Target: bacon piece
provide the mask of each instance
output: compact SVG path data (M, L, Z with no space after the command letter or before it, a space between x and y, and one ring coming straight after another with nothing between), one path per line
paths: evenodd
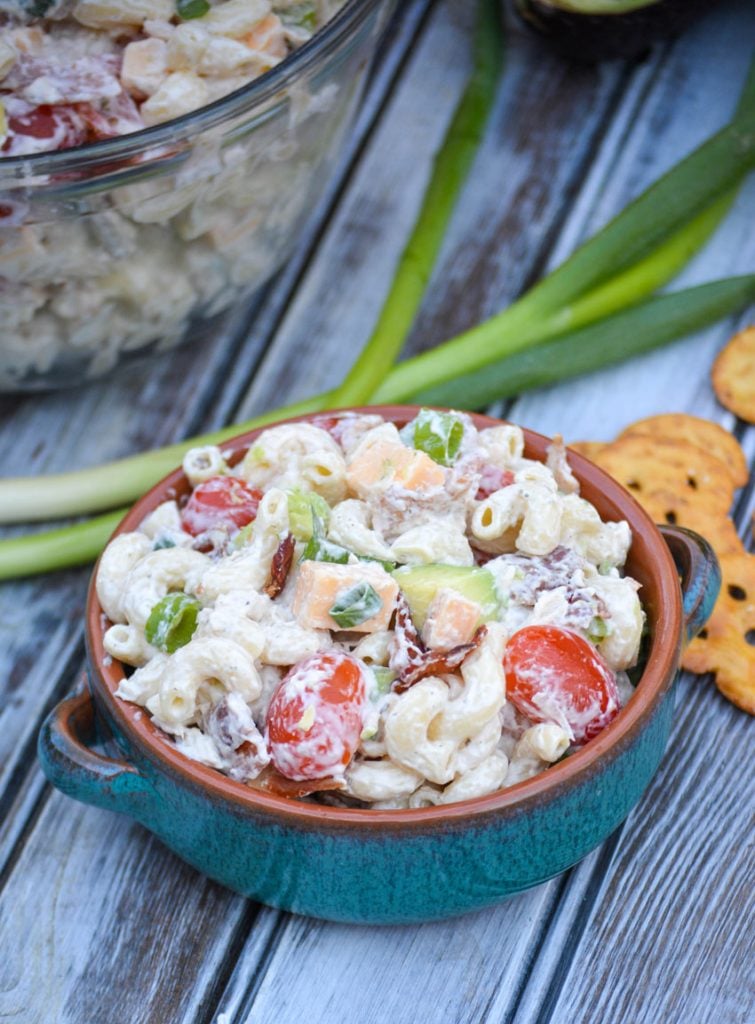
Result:
M229 775L236 780L244 782L254 778L269 764L270 758L263 738L256 726L251 711L239 693L228 693L216 703L204 717L204 730L213 739L221 754L229 763Z
M258 777L246 783L251 788L294 799L308 796L314 793L332 790L345 790L345 781L331 777L322 779L292 780L285 777L271 766L267 766Z
M278 596L284 587L290 571L293 559L295 547L295 540L292 533L288 533L280 543L272 559L270 577L264 588L265 593L272 599Z
M497 556L490 552L486 552L470 544L472 550L475 563L476 566L481 567L485 565L490 561Z
M421 663L426 654L426 650L412 619L408 603L400 591L396 603L396 610L393 635L390 642L389 653L389 666L401 679L403 674L412 669Z
M437 650L425 652L420 661L402 673L393 687L394 692L400 693L404 692L421 680L431 675L437 675L455 671L473 651L477 649L487 633L487 627L483 624L477 630L473 638L469 643L461 644L446 650Z
M560 493L573 494L579 494L580 486L574 475L568 462L568 456L562 435L556 433L547 449L546 466L552 472Z
M485 464L481 469L478 487L475 497L476 501L483 501L497 491L513 484L515 480L515 474L508 469L503 469L491 464Z

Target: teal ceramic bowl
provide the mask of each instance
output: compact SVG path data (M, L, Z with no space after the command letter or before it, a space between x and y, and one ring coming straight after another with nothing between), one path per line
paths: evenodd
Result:
M106 656L102 644L104 618L92 583L87 614L88 686L59 703L40 731L39 752L45 774L56 787L78 800L131 816L163 840L177 855L223 885L264 903L302 914L347 922L376 923L418 922L482 908L542 882L572 866L602 842L629 815L659 766L672 723L674 685L682 644L703 625L719 588L718 566L706 542L678 528L657 529L632 496L582 456L569 456L585 496L607 520L627 519L634 535L627 572L639 580L650 626L649 658L635 695L614 721L583 749L538 776L491 795L442 807L387 811L328 807L255 791L184 757L167 744L142 710L113 696L124 670ZM150 491L126 516L116 532L132 531L147 513L168 497L187 492L188 484L179 469ZM97 722L105 723L115 738L118 753L110 757L94 747ZM526 455L544 459L548 438L526 431ZM418 411L409 406L372 409L402 425ZM243 435L226 446L240 454L253 443L259 431ZM487 416L473 417L480 428L497 424Z

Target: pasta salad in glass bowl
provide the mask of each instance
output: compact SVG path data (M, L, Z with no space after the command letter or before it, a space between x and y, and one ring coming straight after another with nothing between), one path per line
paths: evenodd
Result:
M102 643L108 656L129 667L115 693L120 700L141 706L176 751L241 783L304 800L376 810L422 808L481 797L530 778L593 741L634 693L628 674L638 663L645 622L636 580L622 572L633 538L627 521L605 521L583 496L559 438L551 442L545 462L525 456L522 429L505 424L479 429L466 413L421 409L403 426L374 413L344 413L268 428L237 462L215 446L191 450L183 461L190 492L159 504L133 531L120 533L103 552L96 575L97 596L105 616Z
M0 316L0 391L69 385L109 373L120 362L167 349L187 339L191 328L225 310L260 288L288 257L307 216L324 191L357 100L371 55L394 0L0 0Z

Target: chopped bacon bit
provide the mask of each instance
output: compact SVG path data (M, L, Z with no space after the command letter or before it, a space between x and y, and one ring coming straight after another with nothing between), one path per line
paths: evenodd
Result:
M253 788L277 795L295 799L307 796L317 792L322 792L332 790L345 790L345 782L341 779L331 778L299 780L288 779L270 765L261 772L259 776L246 784Z
M487 633L487 627L483 624L477 630L471 642L461 644L447 650L437 650L425 652L420 663L408 669L400 675L399 679L393 686L394 692L401 693L428 676L447 673L455 671L473 651L477 649Z
M485 500L497 491L513 484L515 480L515 474L509 470L502 469L491 464L487 464L482 467L477 492L475 496L476 500L481 501Z
M315 416L311 421L312 425L327 432L332 435L337 429L341 423L343 417L338 415L328 416Z
M245 782L256 777L269 762L270 758L263 738L256 726L250 709L239 693L229 693L219 700L204 716L204 730L213 739L222 755L230 762L228 774L237 781Z
M358 414L347 412L328 416L318 416L312 420L312 425L326 431L340 445L344 444L345 431L352 427L354 422L360 418Z
M272 559L270 577L264 588L266 594L273 600L283 589L289 574L293 559L295 546L295 540L292 533L288 533L280 543Z
M411 617L409 606L403 594L399 592L397 600L393 636L390 641L389 660L389 667L401 678L403 674L421 663L426 654L425 648Z
M568 461L568 454L561 434L555 434L547 450L546 465L555 478L559 492L569 494L578 494L580 489L579 483L574 476Z
M449 649L427 651L412 620L408 604L403 594L399 594L394 627L394 634L391 640L389 655L389 666L398 676L392 687L393 691L399 693L404 692L424 677L455 671L463 662L481 643L487 632L487 626L480 626L469 643L461 644Z
M475 563L478 567L486 565L489 561L497 556L490 552L486 552L472 545L471 546Z

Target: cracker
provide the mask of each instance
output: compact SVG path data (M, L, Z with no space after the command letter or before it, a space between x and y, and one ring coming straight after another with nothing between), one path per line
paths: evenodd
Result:
M620 434L619 438L642 435L674 441L688 441L717 458L728 467L736 488L743 487L748 481L748 466L745 454L736 438L718 423L683 413L669 413L652 416L631 424Z
M720 596L706 625L697 638L688 646L683 655L682 664L685 669L697 673L714 672L717 687L725 697L743 710L755 716L755 555L745 553L738 555L721 556L722 586Z
M732 504L735 486L728 470L716 457L687 441L671 441L653 437L636 435L623 437L607 446L593 458L596 463L629 490L655 520L696 528L690 520L692 508L697 509L696 518L704 515L706 522L724 519Z
M713 388L721 404L749 423L755 423L755 326L751 326L737 333L721 351L714 362L711 373Z
M747 481L746 457L735 439L716 424L682 414L669 414L648 418L630 426L611 444L580 442L572 447L596 463L630 491L655 522L684 526L705 536L712 545L722 565L723 588L706 627L685 651L682 662L685 669L698 673L714 673L719 691L739 708L755 715L755 556L747 553L728 514L736 489Z
M576 441L568 445L568 449L572 450L592 461L595 461L597 455L608 446L607 442L593 441Z

